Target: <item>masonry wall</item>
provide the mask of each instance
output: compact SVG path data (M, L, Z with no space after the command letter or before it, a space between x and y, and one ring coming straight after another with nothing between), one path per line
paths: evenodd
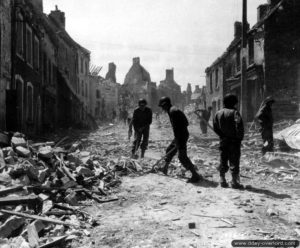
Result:
M10 87L11 75L11 0L1 0L0 3L0 130L5 130L6 128L6 89Z
M285 3L280 10L279 10L266 21L265 28L265 68L266 94L271 95L275 98L276 102L274 106L274 115L275 119L281 119L285 118L290 119L296 119L300 117L299 109L300 95L300 31L299 27L300 25L300 5L299 1L285 1Z

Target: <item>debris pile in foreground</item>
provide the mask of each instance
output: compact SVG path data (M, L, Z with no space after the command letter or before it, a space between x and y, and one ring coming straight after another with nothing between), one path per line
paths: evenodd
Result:
M118 147L112 133L106 133L98 143L92 137L64 145L67 138L61 140L57 143L53 142L35 143L26 139L22 133L15 133L12 138L1 132L0 143L1 147L0 152L0 247L20 247L24 248L31 247L51 247L60 246L66 241L79 238L84 235L89 236L89 229L98 224L96 220L82 209L86 206L93 204L93 202L102 203L119 200L114 195L114 189L121 183L120 176L130 173L136 173L141 170L141 166L136 162L125 157L116 158L116 154L124 151ZM91 140L97 147L90 145Z

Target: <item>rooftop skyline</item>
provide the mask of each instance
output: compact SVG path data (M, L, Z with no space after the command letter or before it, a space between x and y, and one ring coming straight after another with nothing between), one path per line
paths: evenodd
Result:
M44 12L48 14L55 9L55 5L66 14L66 30L79 44L91 51L91 64L104 67L99 75L105 76L109 62L114 62L117 67L116 76L119 83L123 84L125 76L132 64L132 57L140 57L141 63L150 74L152 81L158 83L165 78L165 69L174 68L174 76L177 83L182 86L182 90L186 89L187 83L191 83L193 87L198 84L205 85L205 68L221 55L233 39L235 21L241 21L242 7L242 0L226 0L226 6L222 0L161 0L156 2L148 0L112 0L108 1L102 0L44 0ZM256 23L258 6L267 2L266 0L250 0L248 4L248 21L251 27Z

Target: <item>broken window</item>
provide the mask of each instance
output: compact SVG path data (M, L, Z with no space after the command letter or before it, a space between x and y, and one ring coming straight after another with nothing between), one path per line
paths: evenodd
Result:
M27 25L26 26L26 59L28 64L32 66L33 64L32 43L32 32L31 28Z
M28 83L27 88L27 121L28 121L32 122L33 120L33 87L31 83Z
M16 30L17 34L16 41L16 50L17 54L21 56L23 59L24 55L24 37L23 22L23 18L21 14L19 14L16 23Z
M39 41L37 37L35 35L34 37L34 58L33 62L34 64L34 68L38 70L39 68L40 63L39 62Z
M99 99L100 97L100 90L96 90L96 98Z

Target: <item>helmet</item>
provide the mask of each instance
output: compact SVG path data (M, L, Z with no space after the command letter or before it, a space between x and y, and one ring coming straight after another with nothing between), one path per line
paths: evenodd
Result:
M271 97L273 96L269 96L265 99L265 103L273 103L276 101Z
M230 107L228 108L234 107L234 105L238 103L238 99L235 95L231 94L228 94L224 97L223 102L225 107Z
M158 106L161 107L165 106L166 105L171 105L171 101L169 97L162 97L159 101L159 102Z
M147 101L146 100L142 98L143 99L139 99L138 104L139 105L147 105Z

